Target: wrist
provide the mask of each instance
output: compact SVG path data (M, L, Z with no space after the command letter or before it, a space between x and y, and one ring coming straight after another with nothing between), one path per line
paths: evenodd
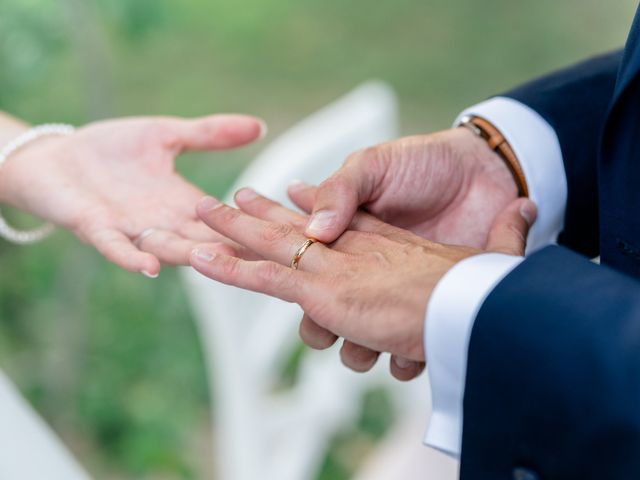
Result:
M457 137L457 143L462 146L461 154L463 158L469 159L473 174L479 174L493 185L493 187L504 193L507 198L517 198L519 187L513 175L504 160L496 151L492 150L487 142L467 128L456 127L451 129Z
M39 170L38 166L44 160L51 160L58 155L59 145L65 140L61 135L46 134L29 141L9 154L0 166L0 203L4 203L25 211L33 212L33 196L28 193L33 192L34 178ZM28 127L18 132L16 136L10 140L10 142L29 132Z
M10 191L13 181L11 178L11 165L14 155L16 155L20 152L16 152L0 166L0 203L12 204L11 198L13 196ZM4 148L7 145L13 140L28 131L29 127L13 121L12 122L8 122L3 125L2 131L0 133L0 149ZM4 121L7 117L3 114L0 113L0 120Z

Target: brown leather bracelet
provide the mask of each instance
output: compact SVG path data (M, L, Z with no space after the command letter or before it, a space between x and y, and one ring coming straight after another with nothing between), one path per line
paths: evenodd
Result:
M528 197L529 193L525 176L521 166L516 156L508 142L498 129L492 124L483 118L474 116L469 116L462 119L459 126L468 128L472 132L486 141L489 147L501 157L511 172L518 188L519 196Z

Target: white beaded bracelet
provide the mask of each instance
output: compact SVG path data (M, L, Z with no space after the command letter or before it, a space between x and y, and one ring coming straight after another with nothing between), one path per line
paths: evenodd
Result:
M70 135L76 130L72 125L58 124L44 124L33 128L20 135L0 150L0 168L5 163L9 156L30 143L44 136L59 135ZM1 237L13 243L25 245L35 243L41 241L52 233L55 227L52 224L48 223L39 228L28 231L20 231L9 226L0 211L0 237Z

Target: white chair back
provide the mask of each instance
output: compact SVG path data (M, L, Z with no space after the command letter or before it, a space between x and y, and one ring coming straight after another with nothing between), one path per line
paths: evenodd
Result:
M5 375L0 371L0 479L41 480L89 480L89 476L75 460L56 435L21 396L17 390Z

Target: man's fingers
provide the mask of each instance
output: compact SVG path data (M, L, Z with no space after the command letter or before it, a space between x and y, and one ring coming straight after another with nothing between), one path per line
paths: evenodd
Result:
M266 133L266 126L263 121L255 117L243 115L214 115L206 117L191 119L173 118L166 121L166 125L172 139L173 147L179 152L190 150L213 150L228 149L245 145L263 137Z
M526 246L526 239L530 228L535 221L537 214L537 210L535 204L530 200L526 198L519 198L510 203L495 219L488 236L486 250L520 256L524 255Z
M236 256L245 260L261 260L263 257L216 232L200 220L192 222L188 222L179 228L177 233L187 239L191 240L197 244L224 244L230 246L231 255Z
M371 157L375 157L375 149L370 149L353 154L339 171L319 185L312 215L305 231L306 235L327 243L335 241L349 226L360 205L370 200L375 188L381 180L378 176L381 172L371 167Z
M251 188L242 188L235 195L235 200L240 209L246 213L260 219L283 224L288 224L294 227L296 231L302 232L307 222L307 217L287 208L280 204L259 194Z
M256 253L263 258L271 260L288 266L298 250L308 240L288 224L270 222L259 219L249 215L240 210L232 208L211 197L206 197L196 206L200 218L212 228L226 237ZM318 243L309 246L300 263L300 268L313 271L322 268L329 268L331 261L337 259L341 254L333 251Z
M140 251L125 234L117 230L109 228L97 228L80 234L109 260L124 269L132 272L141 273L149 277L154 278L158 276L161 268L160 261L152 254Z
M295 181L290 184L288 188L288 195L295 204L305 212L311 212L319 187L313 186L300 181ZM347 229L381 234L388 233L392 227L372 215L359 209L354 215Z
M317 350L323 350L332 346L336 341L338 337L328 330L320 326L316 323L305 313L300 323L299 332L300 336L303 342L310 347Z
M370 370L375 365L380 353L349 341L345 340L340 351L340 356L343 364L354 371L362 373Z
M191 252L190 263L195 269L204 275L212 279L226 284L276 297L288 302L297 303L304 307L308 299L313 298L308 294L318 290L312 276L308 273L292 269L271 261L247 261L223 253L231 248L223 244L217 245L199 245Z
M139 250L152 254L164 264L176 266L185 266L190 264L189 260L191 252L195 246L203 243L200 241L195 241L191 239L185 238L173 232L164 230L153 230L150 233L134 243ZM209 244L214 248L225 254L239 257L245 259L244 252L246 250L241 247L235 249L233 245L226 245L224 251L221 243L217 242Z
M425 367L425 363L410 360L394 355L392 355L390 359L390 372L395 378L401 381L408 381L415 378L421 374Z
M287 191L289 197L293 203L303 211L308 214L312 213L318 187L306 183L300 180L294 180L289 185Z

